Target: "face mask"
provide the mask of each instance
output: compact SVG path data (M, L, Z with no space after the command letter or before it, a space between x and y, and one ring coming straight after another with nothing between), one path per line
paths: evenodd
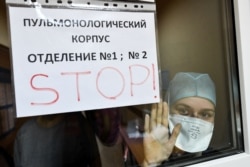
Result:
M182 125L180 134L178 136L175 146L184 151L192 153L199 152L206 150L208 148L213 132L214 124L211 123L197 118L192 117L173 114L174 115L169 115L169 124L170 132L172 133L174 126L179 123Z

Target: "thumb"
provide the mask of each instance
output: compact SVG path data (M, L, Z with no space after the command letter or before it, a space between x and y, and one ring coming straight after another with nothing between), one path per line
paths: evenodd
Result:
M174 128L172 132L171 136L168 142L170 147L171 147L171 150L173 148L176 142L178 136L181 130L181 124L177 124Z
M175 143L178 136L180 132L181 128L181 124L176 124L173 130L170 138L169 141Z
M167 146L165 152L166 150L165 155L165 159L168 159L170 155L171 155L175 145L176 141L181 129L181 124L177 124L174 128L170 138L169 139L167 143Z

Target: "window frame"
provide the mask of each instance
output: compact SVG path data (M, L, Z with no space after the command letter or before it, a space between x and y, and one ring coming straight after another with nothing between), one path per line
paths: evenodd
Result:
M240 85L241 101L242 117L242 121L244 144L244 153L242 153L213 160L208 161L193 165L190 165L190 167L202 167L206 166L221 167L226 167L245 166L250 163L250 103L246 103L250 100L250 87L247 85L250 85L250 76L248 73L249 67L247 62L250 62L250 50L248 46L250 42L250 0L234 0L234 12L236 32L236 38L237 48L238 62Z

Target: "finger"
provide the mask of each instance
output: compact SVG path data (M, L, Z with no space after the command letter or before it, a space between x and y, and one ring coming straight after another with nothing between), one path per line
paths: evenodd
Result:
M152 107L150 121L151 130L153 130L156 126L156 118L157 104L153 104Z
M181 124L177 124L174 128L172 132L171 136L169 140L169 142L171 145L175 145L176 140L180 132L181 128Z
M174 128L171 136L167 144L166 152L165 154L167 159L171 154L172 154L176 141L181 129L181 124L177 124Z
M163 119L162 117L162 122L163 126L168 127L168 121L169 107L167 103L168 102L163 102L163 111L162 115Z
M145 133L149 133L149 119L150 119L148 114L146 114L145 117L144 129Z
M156 118L156 123L157 125L161 125L162 123L162 110L163 108L162 103L162 99L159 104L158 102L157 112L156 115L157 115Z

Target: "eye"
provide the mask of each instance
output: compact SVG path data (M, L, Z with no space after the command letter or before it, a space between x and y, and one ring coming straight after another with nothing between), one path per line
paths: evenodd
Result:
M214 118L214 112L212 111L203 111L199 114L201 118L207 120L213 118Z
M186 116L190 114L188 113L190 113L188 109L184 107L178 107L177 110L178 114Z

